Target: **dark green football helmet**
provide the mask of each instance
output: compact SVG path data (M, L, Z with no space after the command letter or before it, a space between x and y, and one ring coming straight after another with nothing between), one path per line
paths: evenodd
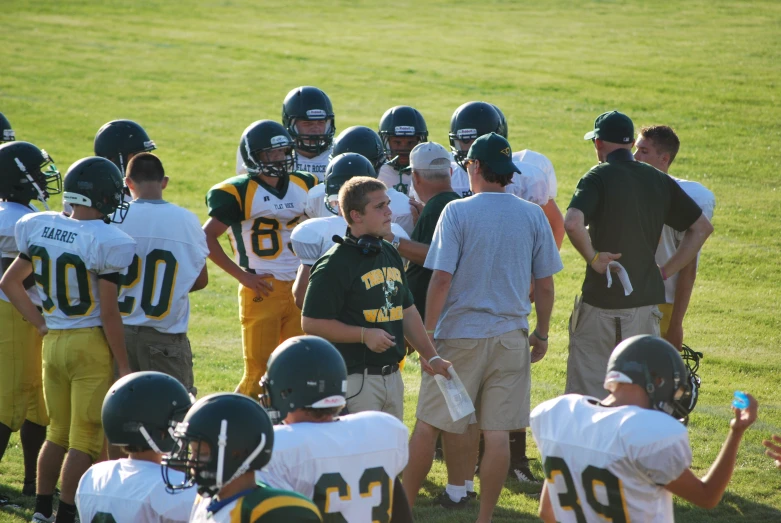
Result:
M183 385L173 377L159 372L145 371L130 374L118 380L109 390L104 399L102 410L102 420L106 438L111 445L126 446L141 450L153 450L158 453L170 453L174 447L174 427L181 422L192 403L191 397Z
M130 120L114 120L103 125L96 134L94 142L94 151L95 155L111 160L118 168L124 179L127 165L131 156L138 153L156 150L155 142L151 140L145 130L138 124Z
M498 114L500 119L499 128L495 132L506 139L508 139L508 126L507 121L504 114L497 105L493 104L492 105Z
M0 144L15 141L15 134L8 119L0 112Z
M341 187L350 179L356 176L365 176L376 178L377 173L374 167L366 157L360 154L353 152L348 152L336 156L331 159L326 169L324 180L325 188L325 204L327 209L334 214L338 215L338 210L335 204L338 204L338 194Z
M639 335L623 340L613 351L608 362L604 388L611 390L611 383L629 383L640 385L648 395L652 409L664 412L678 419L685 419L693 406L690 401L692 392L691 387L690 373L679 352L666 340L660 337L645 335Z
M387 160L382 140L374 130L364 126L352 126L341 132L334 142L333 148L330 158L332 159L341 154L348 153L357 153L362 155L370 161L376 173L379 173L380 168Z
M45 151L30 143L22 141L14 141L0 145L0 198L25 203L35 199L41 201L47 209L46 201L52 194L58 194L62 192L62 178L51 158Z
M421 113L415 108L408 106L397 106L387 110L379 121L379 130L386 156L390 158L389 163L396 169L409 166L409 155L413 147L398 149L391 148L390 137L417 138L417 143L426 142L428 138L427 125Z
M451 119L449 137L450 145L456 162L463 168L468 148L462 150L456 142L470 142L479 137L492 132L499 134L502 126L500 117L494 106L488 103L479 101L472 101L464 104L457 108Z
M282 113L282 120L283 124L295 142L295 149L311 153L319 154L327 150L331 147L336 128L334 112L330 98L321 90L315 87L307 86L301 86L290 91L283 102ZM304 134L298 131L296 123L302 121L315 121L326 120L325 132L321 134Z
M324 408L343 407L346 403L347 371L345 362L338 350L328 340L315 336L298 336L289 339L276 348L270 357L266 374L261 380L261 385L266 389L261 401L276 422L282 422L290 412L303 408Z
M129 204L123 200L123 179L118 167L108 159L96 156L81 159L70 166L63 182L64 188L63 201L71 204L95 208L103 214L105 223L123 223L129 208Z
M286 177L293 171L294 163L293 141L285 128L277 122L270 120L259 120L247 127L243 133L240 142L240 151L247 172L251 175L261 174L272 177ZM279 159L271 159L270 155L279 155Z
M200 493L213 497L225 486L244 473L262 469L271 459L274 437L274 430L268 415L258 402L246 396L234 393L218 393L204 397L193 404L182 422L177 425L174 435L176 441L175 450L169 455L164 455L162 460L163 476L169 493L188 488L196 484ZM171 470L183 471L185 476L181 483L172 483Z

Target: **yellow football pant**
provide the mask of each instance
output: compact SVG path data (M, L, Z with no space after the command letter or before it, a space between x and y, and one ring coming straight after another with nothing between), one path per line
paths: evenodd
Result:
M51 330L43 339L43 375L44 393L51 422L47 435L47 440L66 449L76 449L97 459L102 450L104 433L101 418L102 403L114 379L113 358L101 327L75 329Z
M660 321L660 331L663 338L666 334L670 325L672 310L673 312L673 304L665 304L667 303L658 305L658 308L663 315Z
M43 392L42 379L42 363L41 359L42 341L35 327L24 319L14 306L4 300L0 300L0 422L15 432L20 429L25 419L42 426L49 425Z
M274 287L269 296L258 298L253 290L240 285L238 293L244 363L244 372L237 391L256 400L262 391L259 382L266 372L268 359L275 348L282 342L292 337L302 335L301 322L301 312L295 304L292 293L293 281L281 281L274 279L268 279Z

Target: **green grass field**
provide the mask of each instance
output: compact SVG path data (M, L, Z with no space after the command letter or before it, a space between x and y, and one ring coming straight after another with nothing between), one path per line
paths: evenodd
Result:
M680 522L781 521L781 474L762 453L761 439L781 430L781 402L778 398L781 291L781 197L778 180L781 169L781 3L773 1L588 2L450 2L292 1L277 3L240 0L146 1L5 1L0 6L0 108L13 124L18 138L46 148L64 173L70 163L91 153L95 131L106 121L126 117L140 122L154 139L171 179L166 197L205 218L204 196L209 187L233 174L236 145L243 129L255 119L280 117L281 102L288 90L299 85L317 85L333 99L339 129L358 124L375 127L384 110L398 104L415 105L427 119L431 140L446 144L449 119L455 108L469 99L495 102L508 117L512 146L541 151L553 160L559 183L558 205L565 210L578 178L596 162L591 144L581 139L599 113L616 107L630 115L637 125L662 122L676 127L683 144L671 174L705 183L716 195L715 232L704 248L698 280L685 327L687 344L704 353L702 395L689 427L696 473L706 473L727 432L730 397L736 388L754 393L760 404L760 419L745 437L733 480L720 506L709 512L676 501ZM211 265L210 287L194 295L190 337L194 348L196 383L201 394L234 389L242 370L235 282ZM562 249L565 268L557 277L550 353L533 369L533 405L561 393L564 387L568 314L583 277L583 263L567 240ZM32 501L21 497L21 449L15 435L0 467L0 492L22 507L0 511L0 521L30 521ZM432 505L432 499L445 485L444 465L436 463L415 514L421 522L473 522L477 509L452 514ZM536 499L509 481L493 521L536 520ZM412 427L419 376L412 365L406 373L408 426Z

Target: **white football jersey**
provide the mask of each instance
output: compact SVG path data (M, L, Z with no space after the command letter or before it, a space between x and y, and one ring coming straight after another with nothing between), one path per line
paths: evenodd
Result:
M679 179L673 177L686 194L689 195L702 210L705 216L712 221L715 207L715 197L713 193L704 186L697 182ZM685 232L680 232L666 225L663 228L659 244L655 256L657 265L662 266L669 260L676 251L682 240ZM674 303L675 293L678 277L677 273L664 281L665 289L665 299L666 303ZM699 252L696 259L699 260Z
M342 216L333 216L326 218L318 218L310 219L296 226L291 235L291 241L293 250L300 259L302 264L311 266L334 245L333 236L345 237L348 222ZM406 232L398 223L391 223L391 229L394 234L405 239L410 239Z
M80 520L84 522L101 521L111 521L117 523L168 523L187 522L195 500L196 489L190 489L171 494L167 492L161 474L161 465L143 460L120 459L96 463L84 474L79 482L76 499ZM181 483L184 479L183 473L171 470L172 482Z
M550 160L544 155L540 153L526 149L513 153L513 160L517 162L521 162L534 165L544 173L547 179L548 191L548 199L554 199L557 195L557 180L554 168Z
M412 178L410 170L406 170L403 174L399 174L399 170L387 163L381 166L378 176L378 179L384 183L387 187L396 189L396 190L405 194L409 194L412 187ZM399 187L400 185L404 187Z
M124 324L152 327L163 333L179 334L187 331L190 310L189 292L204 266L209 253L204 232L195 214L174 204L160 200L134 200L124 222L116 226L136 240L136 254L123 279L120 288L119 302Z
M691 465L692 456L686 427L672 417L662 412L634 406L610 407L601 406L596 398L571 394L558 397L538 405L531 414L531 429L542 458L550 497L557 521L564 523L583 521L593 522L614 521L670 522L674 520L672 494L663 487L676 479Z
M325 183L321 183L314 186L308 191L306 200L305 213L309 218L323 218L335 215L325 206Z
M101 326L98 286L98 275L120 273L131 264L135 251L135 240L117 228L106 224L101 220L76 220L54 211L27 214L19 220L15 229L16 242L20 252L32 261L38 290L48 329L72 329Z
M355 523L372 521L372 510L379 508L385 513L390 513L394 480L402 471L408 462L408 431L405 425L394 417L383 412L367 411L342 417L336 421L320 423L301 423L275 426L274 450L270 463L256 475L257 479L277 488L293 490L313 500L327 522L330 513L340 513L347 522Z
M312 174L316 177L318 181L322 183L324 179L326 169L329 162L332 149L331 148L312 158L307 158L300 154L295 154L295 159L294 170L299 171L304 171ZM236 175L246 175L247 171L242 158L240 146L237 148L236 171Z
M318 182L313 174L303 172L294 172L289 177L283 178L276 189L248 176L236 176L211 188L206 197L210 216L229 226L228 233L236 262L240 267L260 273L271 273L275 279L282 281L294 281L300 262L290 246L290 233L296 225L307 218L305 211L308 191Z
M6 258L13 259L17 257L19 253L16 242L15 235L15 227L20 218L30 213L37 212L37 210L30 206L26 206L16 202L0 201L0 258ZM30 298L36 306L41 306L41 301L36 288L32 287L27 291ZM7 302L9 301L6 295L0 289L0 299ZM0 265L0 279L5 271Z
M513 194L524 200L540 205L547 203L546 193L548 192L547 182L544 173L532 165L527 164L523 164L514 160L515 164L522 173L514 173L511 183L505 187L505 192ZM452 165L453 172L451 182L452 190L463 197L471 196L472 192L469 183L469 177L467 172L456 163L454 161Z

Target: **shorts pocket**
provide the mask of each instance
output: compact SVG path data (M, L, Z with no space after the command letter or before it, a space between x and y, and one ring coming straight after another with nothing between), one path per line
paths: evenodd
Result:
M500 339L499 341L504 348L511 350L522 350L525 346L524 340L518 336L513 336L511 337L505 337Z

